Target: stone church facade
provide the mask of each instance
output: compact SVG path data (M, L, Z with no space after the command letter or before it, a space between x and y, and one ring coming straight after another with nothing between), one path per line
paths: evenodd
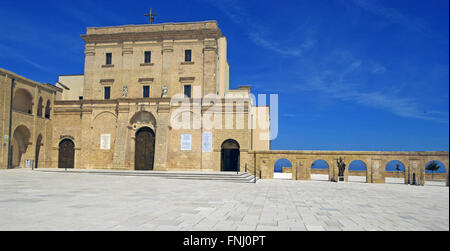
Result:
M85 75L71 76L60 76L57 86L63 89L63 98L55 101L52 149L52 168L67 166L82 169L159 170L206 170L211 171L238 170L248 163L248 151L252 148L251 133L255 133L253 149L269 150L270 141L259 136L262 129L269 133L269 111L267 107L256 107L252 105L249 87L241 87L237 90L229 90L229 67L227 59L227 42L214 20L205 22L95 28L88 28L86 34L82 36L85 42ZM258 114L264 114L267 126L251 130L249 126L252 116L257 119ZM212 114L213 126L206 128L203 121L207 112ZM231 128L226 126L230 121L234 123ZM229 163L229 158L235 158Z
M274 151L270 149L271 118L268 106L257 106L250 87L242 86L235 90L229 89L229 75L230 69L227 59L227 41L215 21L177 23L90 28L82 37L85 43L85 64L84 75L61 75L55 85L38 83L9 71L0 68L0 169L20 167L173 171L177 170L208 171L246 171L267 180L274 177L274 166L277 160L286 158L292 165L292 180L311 180L311 167L315 160L324 160L328 165L328 180L335 181L342 179L348 182L349 170L339 171L337 160L342 160L348 165L356 160L361 160L366 166L365 176L368 183L384 183L388 175L385 167L391 161L398 160L406 167L403 173L405 184L425 184L425 166L431 161L441 161L446 169L446 180L448 185L449 152L362 152L340 151Z

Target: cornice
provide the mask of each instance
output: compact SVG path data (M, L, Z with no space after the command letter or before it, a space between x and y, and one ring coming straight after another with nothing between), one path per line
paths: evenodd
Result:
M100 34L80 35L86 44L101 43L109 43L116 42L120 43L134 41L132 42L143 41L158 41L171 40L194 39L206 39L210 38L217 39L223 36L219 29L201 29L199 30L177 30L167 31L145 32L128 32L109 34Z

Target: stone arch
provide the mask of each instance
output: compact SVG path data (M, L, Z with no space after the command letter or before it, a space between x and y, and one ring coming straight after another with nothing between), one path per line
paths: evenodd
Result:
M107 128L116 128L117 118L115 114L110 112L104 112L100 113L93 119L92 124L94 129Z
M109 114L113 116L114 116L115 119L117 119L117 115L113 112L109 111L103 111L99 113L94 116L93 121L97 120L97 118L105 114Z
M75 146L74 142L70 139L66 138L61 140L58 146L58 168L61 168L72 169L76 166L74 164L75 162Z
M16 111L29 114L32 114L33 108L33 96L28 90L24 89L20 89L16 90L13 100L13 109Z
M405 182L407 167L403 161L401 160L394 159L387 162L385 168L385 183L397 184L401 184L405 183Z
M448 170L444 163L437 159L435 160L430 161L426 163L425 164L425 168L424 166L425 172L425 181L445 181L445 180L447 177ZM434 172L430 170L427 170L427 169L432 163L436 163L439 168L440 169Z
M228 139L223 142L221 146L221 171L226 172L231 171L235 172L239 172L240 170L240 145L236 140L232 139Z
M110 112L102 112L97 115L94 119L92 123L92 127L91 136L92 137L91 150L89 151L90 157L90 163L93 168L112 168L112 161L104 161L107 160L113 160L115 147L117 130L117 118L115 114Z
M366 162L362 160L358 159L353 159L355 160L350 161L347 168L348 177L348 181L351 182L357 182L366 183L368 182L367 178L368 166Z
M42 117L43 115L43 99L44 98L40 97L38 102L37 111L37 115L38 117Z
M156 130L157 122L156 118L155 117L151 112L143 111L139 111L134 114L130 120L130 125L133 126L134 129L136 129L144 127L148 127L152 129L154 131Z
M25 153L27 153L28 148L32 143L30 142L31 136L30 130L25 126L21 125L14 130L11 146L12 166L13 168L17 167L21 167L20 166L22 162L22 158Z
M45 118L50 119L51 109L51 104L50 100L47 100L47 102L45 108Z
M330 169L331 167L327 160L321 159L317 159L313 161L310 168L311 168L311 180L328 181L330 180Z
M279 158L274 163L273 167L274 171L274 175L273 178L276 179L287 179L292 180L293 170L293 166L294 168L293 162L287 158L283 157L281 157Z

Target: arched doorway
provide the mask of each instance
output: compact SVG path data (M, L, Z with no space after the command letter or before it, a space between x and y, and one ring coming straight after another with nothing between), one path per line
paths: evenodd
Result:
M22 162L22 156L27 153L28 147L32 144L30 141L31 135L30 130L26 127L22 125L16 128L14 132L11 144L11 148L12 168L20 167L20 166Z
M447 174L447 170L445 165L441 162L437 160L435 160L428 162L425 166L425 185L444 186L446 186Z
M405 166L401 161L397 160L392 160L386 165L385 174L385 183L388 184L404 184L405 182L405 170L406 170Z
M35 160L35 168L37 169L39 166L39 160L40 150L42 143L42 135L39 135L36 142Z
M15 93L13 100L13 110L16 111L29 114L32 114L33 106L33 97L30 93L30 92L24 89L18 89Z
M322 181L328 181L330 180L329 173L329 163L324 160L321 159L314 161L311 166L311 180Z
M287 159L279 159L279 160L275 162L274 169L274 179L291 180L292 180L292 168L293 166L291 162Z
M137 131L135 141L135 170L154 170L154 164L155 142L155 134L152 129L148 128L149 127L144 127Z
M43 106L43 101L42 97L40 97L38 103L37 111L37 115L38 117L42 117L42 116L43 112L42 114Z
M51 105L51 103L49 99L46 104L45 111L45 117L46 119L50 119Z
M59 146L58 163L58 168L62 168L73 169L74 167L75 147L75 146L72 140L68 139L65 139L60 142Z
M366 183L367 181L367 167L365 163L363 161L359 160L355 160L351 162L348 168L348 181L351 182Z
M238 172L240 168L240 148L239 143L234 140L230 139L225 141L222 145L221 149L221 171L226 172Z

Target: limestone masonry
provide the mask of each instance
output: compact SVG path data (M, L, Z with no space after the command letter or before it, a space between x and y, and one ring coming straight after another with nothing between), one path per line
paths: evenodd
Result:
M270 128L269 106L257 106L253 100L250 87L242 86L235 90L229 89L229 77L230 69L227 59L227 41L215 21L176 23L90 28L81 36L85 43L85 67L83 75L60 76L56 85L37 83L9 71L0 68L0 130L1 134L0 155L0 169L18 167L134 170L174 171L179 170L212 171L247 171L267 179L273 178L275 160L285 158L292 162L293 180L309 180L311 176L311 164L318 159L325 160L329 166L329 180L337 180L338 173L337 160L342 157L347 164L354 160L362 160L367 166L366 176L369 183L383 183L386 176L385 167L390 160L400 160L405 166L405 184L414 181L423 185L425 178L425 165L430 161L437 160L442 162L448 171L449 152L394 152L272 151L270 147ZM344 175L348 180L348 171Z

